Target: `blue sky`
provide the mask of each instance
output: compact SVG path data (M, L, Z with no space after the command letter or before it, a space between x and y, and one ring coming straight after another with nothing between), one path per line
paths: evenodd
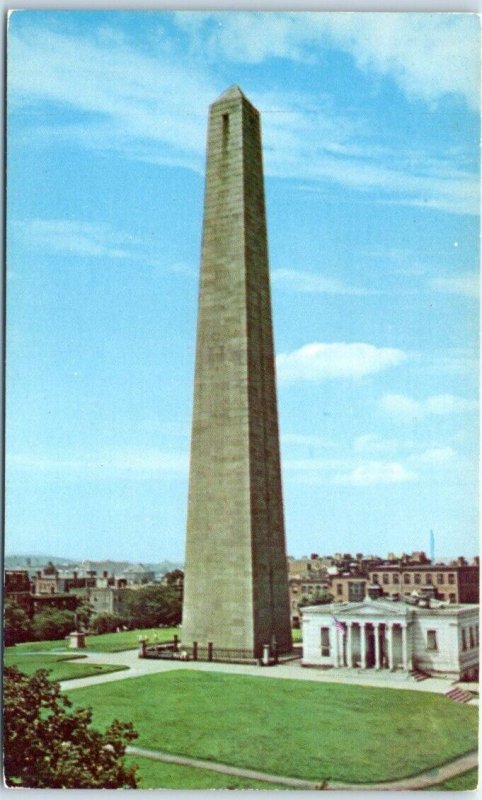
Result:
M430 530L434 530L437 556L477 553L479 166L479 21L473 14L25 11L10 16L8 43L7 496L7 552L140 560L183 559L207 117L208 106L232 83L240 85L262 115L287 541L289 554L428 550Z

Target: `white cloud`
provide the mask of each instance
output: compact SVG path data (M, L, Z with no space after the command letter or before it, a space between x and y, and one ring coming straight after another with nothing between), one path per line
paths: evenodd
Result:
M154 58L143 54L121 41L108 40L93 29L88 37L75 37L39 27L21 32L11 32L9 38L9 101L13 107L40 100L63 104L83 112L85 116L79 124L58 125L55 129L57 136L78 139L84 146L107 150L116 150L137 158L187 164L201 170L205 136L206 109L217 93L214 83L204 73L187 69L180 61L165 56L161 49ZM55 131L50 129L45 132L50 138Z
M336 483L355 486L368 486L380 484L388 484L405 482L413 480L418 476L414 473L409 471L401 464L394 462L385 462L374 461L361 464L348 473L338 476L335 480Z
M164 474L183 474L187 472L188 466L188 456L183 453L154 450L143 450L127 449L122 450L83 454L77 454L73 457L48 457L43 455L22 453L7 455L7 471L13 468L35 471L63 473L78 473L86 477L110 477L114 474L125 473L132 475L144 476Z
M281 443L288 445L299 445L311 447L326 447L331 448L336 446L335 442L324 437L315 435L291 434L287 433L281 435Z
M281 268L273 270L271 274L272 282L301 293L314 294L366 295L371 293L368 290L349 286L336 279L323 276L315 273Z
M370 344L362 343L315 343L305 345L297 350L290 353L282 353L276 358L278 379L283 382L305 380L316 381L332 378L360 378L399 364L407 358L406 354L402 351L394 348L380 348Z
M353 449L357 452L384 453L392 452L397 449L399 445L397 441L393 440L386 440L382 439L376 434L365 434L357 437L353 443Z
M92 223L87 221L33 218L35 219L11 220L9 234L18 237L23 245L35 252L62 253L82 258L128 260L162 273L167 271L173 274L193 278L197 277L198 271L183 262L166 263L146 249L146 241L131 234L127 234L104 223Z
M425 449L422 453L414 454L409 458L410 463L419 465L436 466L441 466L453 461L456 455L456 454L453 448L449 446L443 447L436 447Z
M23 241L33 248L56 252L69 253L83 257L106 257L114 259L124 259L135 258L141 241L134 236L115 231L105 224L93 223L83 221L54 219L32 219L13 221L14 229L16 233L22 236Z
M381 399L380 404L382 409L386 412L397 417L403 421L410 421L417 420L430 415L442 416L457 413L476 411L478 407L477 402L449 394L431 396L423 400L419 401L406 395L394 394L386 394Z
M454 93L464 98L470 107L477 108L479 101L479 24L476 15L461 14L379 13L271 13L240 12L227 14L176 14L176 20L180 26L191 32L194 44L213 60L221 56L233 61L259 63L270 58L281 58L299 61L321 62L327 48L337 47L349 54L360 70L391 78L408 98L421 99L430 103L438 100L444 95Z
M431 287L437 291L455 294L460 294L468 297L472 297L478 299L480 287L480 279L478 273L464 273L457 276L436 278L431 281Z
M179 16L182 25L193 28L194 45L202 48L197 57L163 47L153 56L146 55L122 39L92 28L88 37L76 37L39 27L9 33L9 103L11 110L34 103L58 104L81 113L78 121L66 115L66 122L51 122L57 115L39 115L41 122L28 128L29 141L50 145L59 139L75 140L81 146L155 164L180 166L202 172L204 163L206 110L222 89L219 74L207 60L225 40L226 57L238 52L242 60L268 57L271 48L284 57L318 58L327 42L357 54L360 65L401 77L415 87L414 73L422 69L420 49L415 51L411 34L439 58L446 43L450 60L453 48L467 55L461 18L449 29L438 20L424 28L415 18L428 15L387 15L275 14L222 14L222 23L208 14ZM359 192L377 192L389 202L403 202L465 214L479 214L479 177L455 166L449 154L437 160L425 152L414 152L411 146L379 148L377 131L368 131L366 121L334 107L333 98L311 94L308 87L305 92L275 91L254 92L251 98L262 111L266 175L314 182L318 185L335 183ZM418 88L433 86L427 95L432 99L465 83L459 72L447 70L445 52L441 71L430 70ZM383 42L383 59L378 41Z

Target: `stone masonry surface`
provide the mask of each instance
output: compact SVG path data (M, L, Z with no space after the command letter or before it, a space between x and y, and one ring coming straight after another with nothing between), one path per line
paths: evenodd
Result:
M259 658L263 644L276 640L280 653L291 650L289 604L282 496L264 193L259 114L237 87L232 87L210 107L200 294L199 305L187 533L183 619L183 646L189 649L194 640L203 648L211 641L215 647L241 651Z

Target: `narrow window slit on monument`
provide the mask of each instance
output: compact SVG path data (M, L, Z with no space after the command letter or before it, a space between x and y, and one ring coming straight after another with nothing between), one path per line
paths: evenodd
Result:
M223 139L227 138L229 134L229 115L230 114L226 113L222 115L222 125Z

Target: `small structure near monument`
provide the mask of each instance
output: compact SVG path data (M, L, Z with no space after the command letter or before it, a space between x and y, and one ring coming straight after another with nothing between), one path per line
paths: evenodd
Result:
M423 600L417 605L406 602L366 597L363 602L349 602L307 607L303 608L303 666L318 666L339 668L412 671L456 679L477 679L479 664L479 607L472 604L459 605Z
M69 649L81 649L86 647L85 639L86 635L84 631L74 630L76 631L71 632L69 636Z

